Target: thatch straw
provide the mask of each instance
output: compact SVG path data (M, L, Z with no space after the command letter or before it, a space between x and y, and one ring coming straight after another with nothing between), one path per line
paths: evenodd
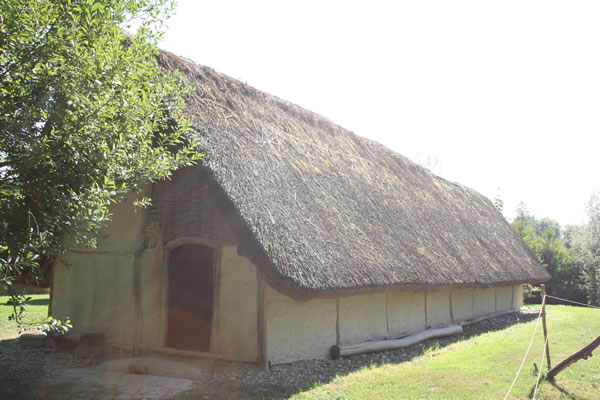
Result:
M208 68L163 52L159 60L165 68L180 71L188 82L196 88L186 99L187 113L193 124L193 130L205 153L203 165L217 184L223 205L233 217L230 221L241 253L249 257L265 273L271 284L292 297L331 296L365 290L379 290L394 287L408 289L481 286L547 281L550 277L531 252L489 200L471 189L446 181L398 154L373 141L360 137L316 114L260 91Z

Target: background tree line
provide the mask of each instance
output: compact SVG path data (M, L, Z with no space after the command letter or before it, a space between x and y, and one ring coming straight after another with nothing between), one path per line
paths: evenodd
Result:
M595 193L586 204L587 223L580 225L571 225L561 226L558 221L547 218L538 219L533 216L523 202L517 208L517 216L511 225L524 240L552 276L547 285L547 294L590 304L600 305L600 193ZM526 284L525 295L525 301L536 302L540 300L539 289ZM503 202L496 200L495 204L501 208Z

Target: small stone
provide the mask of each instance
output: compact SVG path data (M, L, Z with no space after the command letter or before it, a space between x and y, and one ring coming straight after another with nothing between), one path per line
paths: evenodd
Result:
M127 371L129 374L142 375L147 375L148 373L148 367L145 365L138 365L132 364L127 367Z
M19 342L22 347L31 347L38 348L43 346L44 342L46 339L46 335L42 334L33 334L29 333L27 334L22 334L19 339Z

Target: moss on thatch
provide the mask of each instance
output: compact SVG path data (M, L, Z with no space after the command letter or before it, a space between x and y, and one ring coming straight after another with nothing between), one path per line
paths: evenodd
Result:
M252 259L273 285L293 297L328 296L394 287L406 289L479 286L542 282L549 279L549 275L489 200L473 190L445 180L376 142L358 136L320 116L202 66L164 52L159 60L164 67L181 72L187 82L195 88L186 99L187 113L193 124L193 132L205 153L204 168L209 170L231 206L242 229L235 229L241 252Z

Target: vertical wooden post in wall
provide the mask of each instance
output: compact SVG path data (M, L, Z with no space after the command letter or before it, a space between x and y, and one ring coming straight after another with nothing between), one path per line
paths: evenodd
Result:
M257 270L257 325L258 347L258 357L257 361L258 367L264 370L268 370L267 340L266 324L265 317L265 286L263 276L261 272Z
M54 276L57 262L56 260L50 268L50 288L49 301L48 312L47 316L52 316L53 314L54 289Z
M549 350L549 344L547 331L545 307L546 303L546 289L544 284L541 285L542 305L542 318L543 326L544 340L546 344L547 342L546 349L546 354L548 372L551 368L551 362Z
M133 345L133 355L135 356L140 353L139 345L141 344L142 332L142 313L143 315L142 307L141 268L143 248L141 245L134 253L133 278L133 291L134 313Z

